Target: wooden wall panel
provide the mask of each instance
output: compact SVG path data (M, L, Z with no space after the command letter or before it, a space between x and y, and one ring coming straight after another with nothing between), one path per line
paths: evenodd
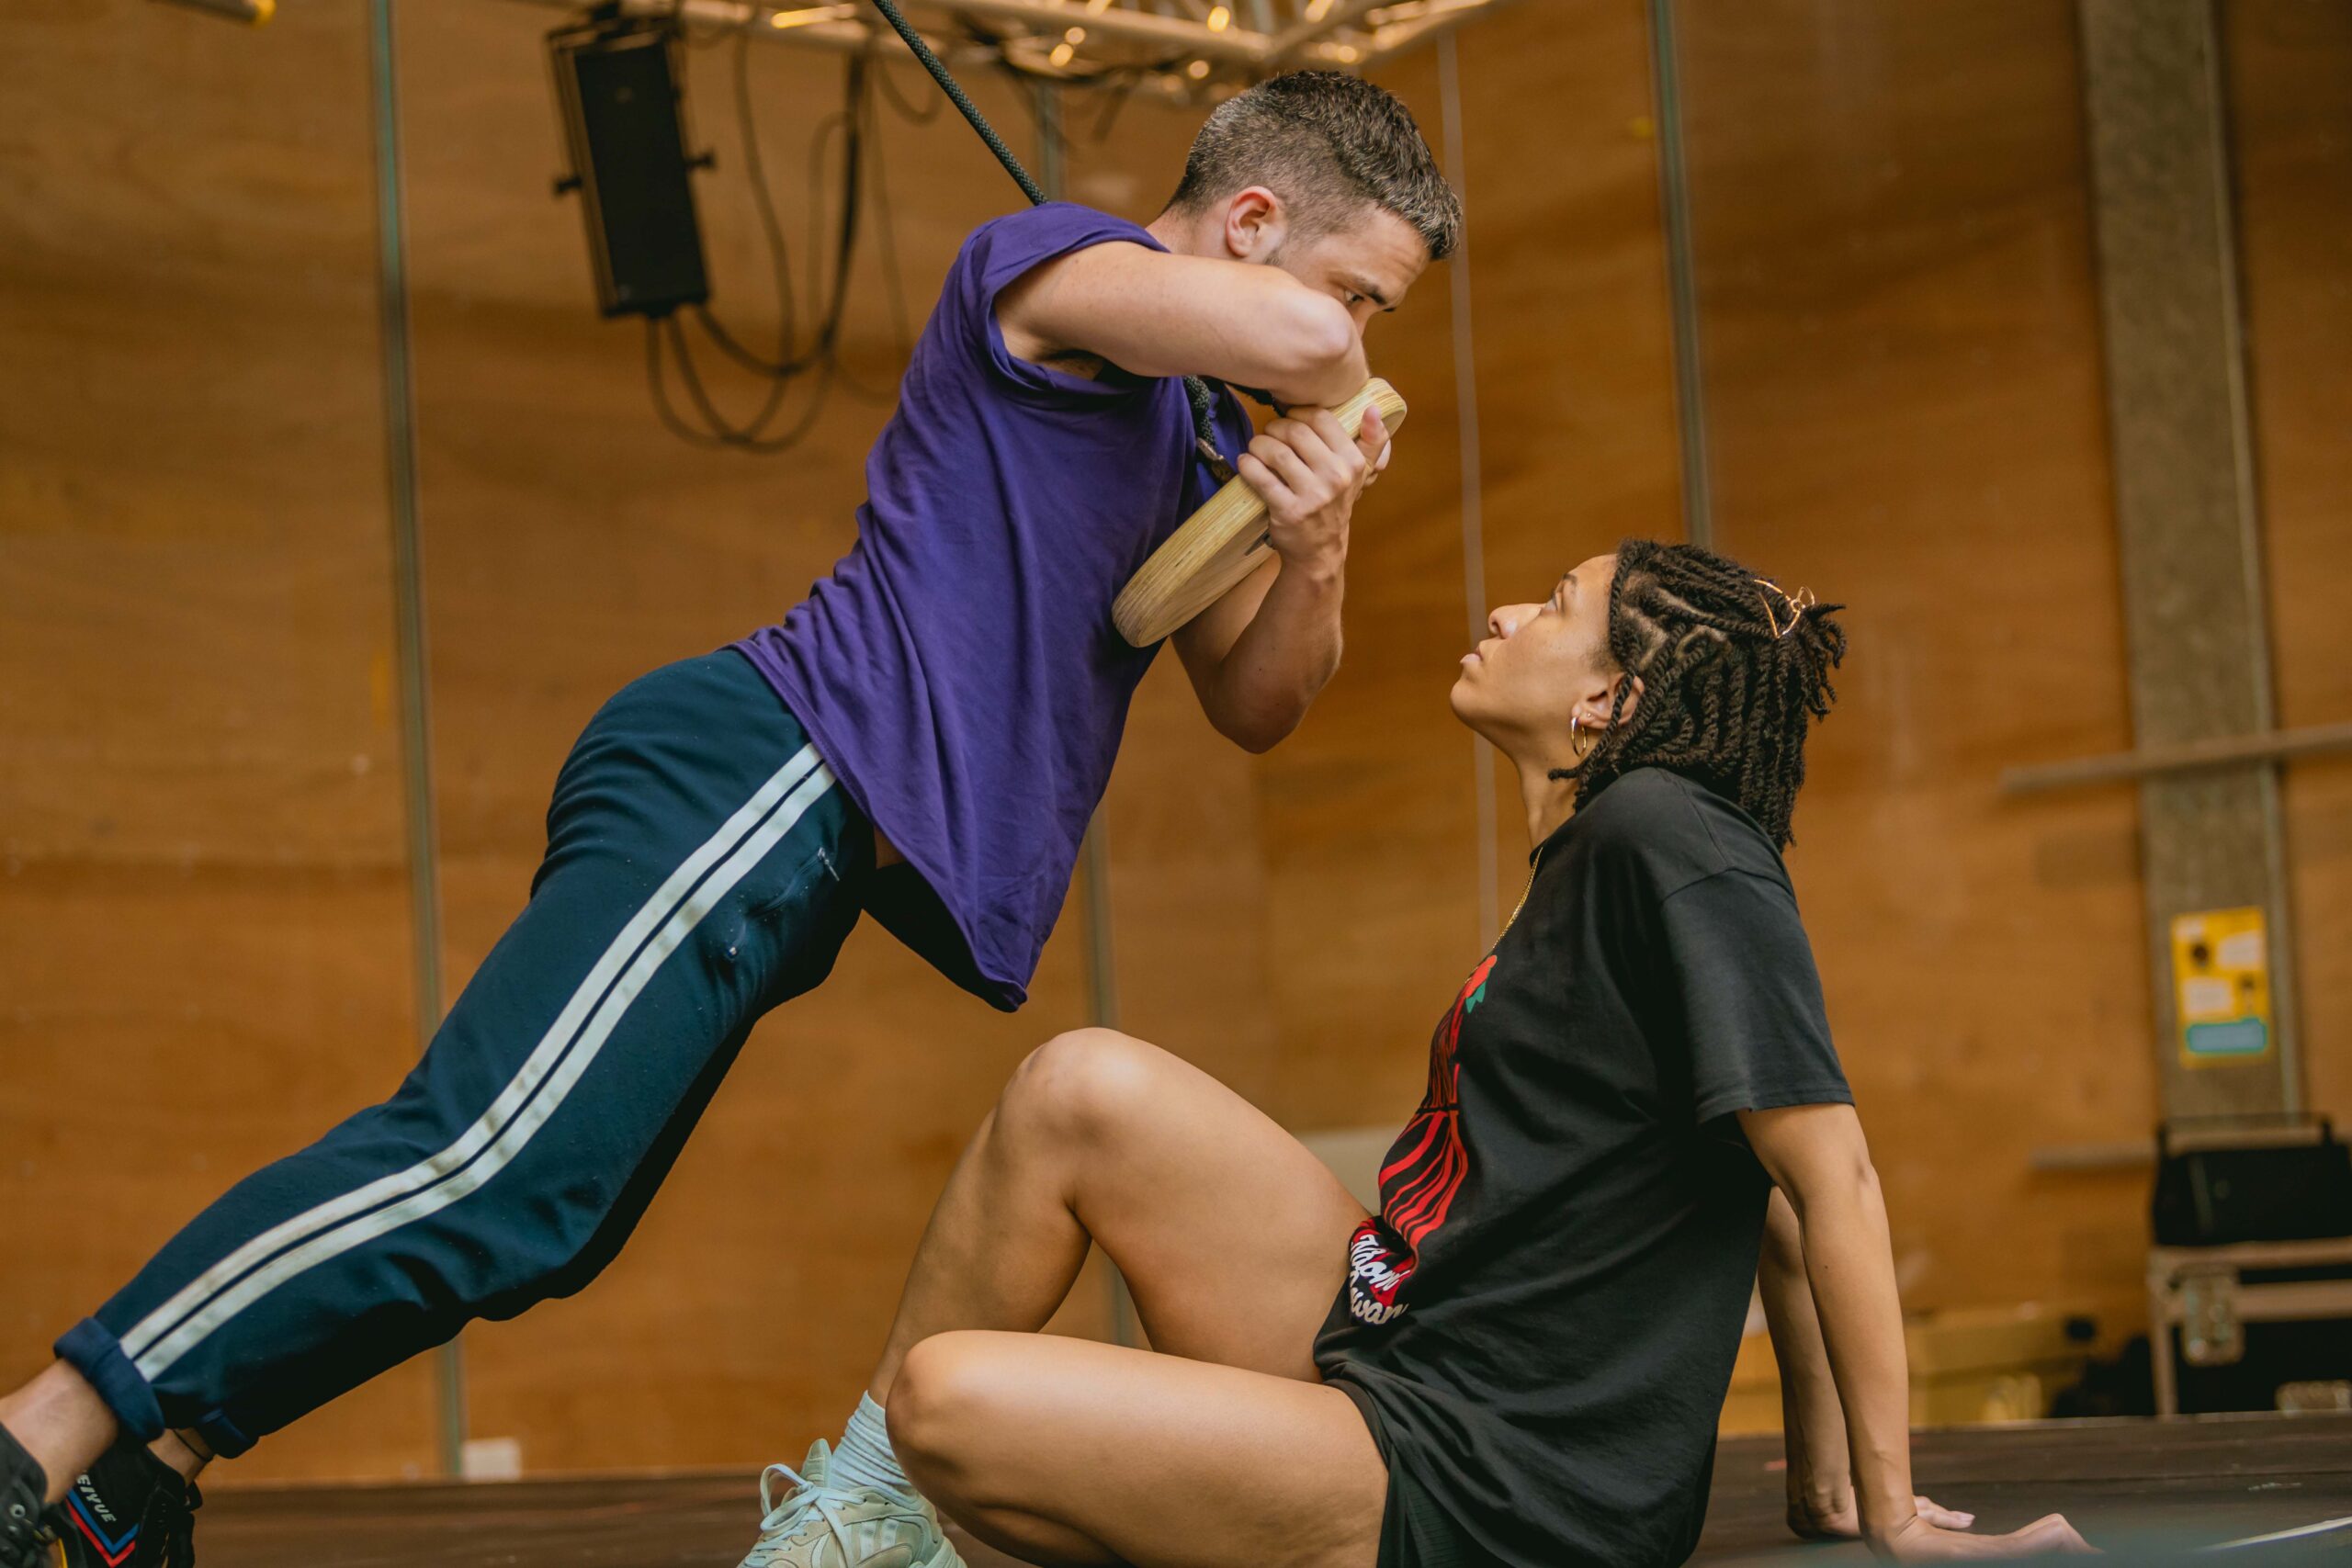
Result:
M2345 439L2346 411L2352 408L2352 9L2278 0L2233 0L2224 8L2258 485L2267 558L2279 722L2295 727L2352 718L2352 635L2343 612L2352 599L2352 446ZM2352 1117L2352 759L2300 761L2289 769L2285 795L2297 935L2306 1083L2312 1105Z
M263 34L132 0L41 0L0 16L0 1129L10 1263L0 1274L0 1381L11 1385L44 1362L51 1338L109 1293L185 1219L248 1169L297 1147L396 1083L413 1055L400 756L394 714L364 6L296 6ZM422 1366L396 1373L237 1468L241 1477L402 1474L431 1462L431 1388Z
M1683 6L1685 69L1718 547L1847 609L1853 647L1838 714L1818 732L1791 863L1825 976L1831 1014L1886 1183L1906 1305L2076 1300L2106 1309L2109 1329L2137 1325L2145 1173L2037 1178L2027 1164L2035 1146L2141 1138L2155 1118L2132 798L2122 791L2009 802L1995 787L2001 768L2128 746L2117 565L2108 486L2073 7L2058 0L1996 6L1937 0L1891 7L1844 0Z
M1540 601L1565 570L1631 536L1678 539L1683 536L1671 325L1645 7L1621 0L1580 0L1575 6L1514 6L1461 37L1474 251L1474 330L1480 398L1487 605ZM1497 818L1501 919L1525 887L1529 836L1514 775L1498 761Z
M0 1283L19 1372L53 1331L224 1182L390 1086L411 1055L359 5L293 8L261 35L113 0L18 6L0 27L0 91L39 130L0 144L0 965L10 1060L35 1064L0 1091L11 1195L91 1194L106 1228L36 1219L40 1265ZM1720 543L1853 608L1845 707L1821 733L1792 863L1892 1199L1911 1305L2046 1299L2135 1312L2143 1178L2031 1176L2031 1147L2136 1137L2154 1118L2129 792L2003 801L1997 770L2128 744L2071 16L2067 6L1777 0L1682 7ZM545 194L560 156L535 14L487 3L401 12L437 773L453 986L522 904L555 767L590 712L626 679L777 617L846 547L881 404L838 397L798 453L763 460L687 449L655 424L634 329L596 319L577 211ZM1123 1023L1202 1063L1297 1129L1401 1122L1419 1085L1430 1022L1478 945L1472 744L1442 705L1465 635L1449 269L1436 268L1372 342L1415 414L1357 525L1345 669L1296 738L1253 760L1212 735L1172 660L1141 692L1108 812ZM831 983L763 1026L626 1257L582 1296L468 1335L474 1435L517 1438L531 1472L788 1458L853 1400L938 1181L1020 1054L1087 1014L1075 897L1027 1010L1009 1020L959 996L874 930L860 932ZM1679 534L1676 439L1644 8L1631 0L1510 6L1462 35L1489 599L1520 599L1625 534ZM2342 717L2340 404L2341 248L2341 42L2306 10L2242 3L2232 11L2233 70L2267 88L2240 128L2256 381L2287 721ZM917 320L963 232L1018 199L957 122L886 130L899 258ZM2315 1087L2341 1097L2348 981L2328 939L2351 902L2342 767L2307 764L2292 790ZM430 1381L422 1362L334 1408L225 1476L394 1474L431 1461ZM700 188L721 314L759 332L773 319L718 51L694 57L695 126L721 160ZM1072 197L1144 218L1165 197L1194 117L1136 102L1097 141L1097 99L1073 104ZM838 62L764 48L751 58L770 167L798 250L809 135L837 97ZM846 339L860 380L890 386L897 339L873 248ZM1386 76L1436 135L1434 57L1421 53ZM1507 786L1498 822L1507 905L1524 843ZM990 81L984 104L1027 147L1025 107ZM1104 1293L1090 1280L1063 1326L1102 1333ZM100 1133L127 1128L149 1157L120 1169Z

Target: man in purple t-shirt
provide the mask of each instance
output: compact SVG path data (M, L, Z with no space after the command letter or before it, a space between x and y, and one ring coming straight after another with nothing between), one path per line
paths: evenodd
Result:
M1221 734L1255 751L1286 737L1337 666L1349 515L1387 448L1376 417L1351 437L1327 411L1367 378L1362 331L1456 242L1461 212L1406 109L1385 92L1349 77L1306 72L1263 84L1219 107L1199 135L1171 203L1147 226L1057 203L985 224L960 252L906 372L899 406L873 451L855 547L778 626L634 682L594 717L556 779L547 852L525 909L484 961L398 1094L235 1186L56 1346L57 1362L0 1404L0 1567L132 1561L185 1565L193 1474L483 1315L503 1317L581 1287L618 1251L757 1018L820 981L855 919L869 911L967 988L1004 1009L1018 1006L1064 897L1080 837L1108 780L1131 694L1156 651L1126 647L1109 615L1116 592L1214 485L1181 376L1256 389L1288 412L1256 436L1229 392L1216 395L1214 445L1269 502L1272 559L1172 639L1206 713ZM875 1492L876 1530L912 1530L911 1565L953 1563L926 1509ZM837 1517L863 1450L852 1441L832 1488L802 1486Z

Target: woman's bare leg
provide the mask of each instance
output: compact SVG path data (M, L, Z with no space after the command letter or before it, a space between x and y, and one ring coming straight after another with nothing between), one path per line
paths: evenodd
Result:
M1324 1384L1146 1351L1028 1334L956 1332L923 1340L902 1360L889 1410L899 1456L922 1492L986 1542L1037 1564L1133 1563L1139 1568L1372 1568L1377 1558L1388 1475L1364 1423L1348 1396Z
M929 1337L964 1328L1033 1332L1042 1327L1074 1283L1091 1238L1122 1269L1152 1345L1171 1354L1285 1378L1314 1380L1311 1343L1344 1278L1346 1240L1364 1213L1326 1167L1275 1123L1216 1079L1161 1050L1110 1031L1088 1030L1058 1037L1033 1054L1018 1070L952 1174L922 1243L870 1392L886 1404L907 1353Z

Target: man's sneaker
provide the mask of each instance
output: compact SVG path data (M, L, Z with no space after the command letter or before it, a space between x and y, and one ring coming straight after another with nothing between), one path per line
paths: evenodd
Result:
M54 1538L43 1519L46 1476L41 1467L4 1427L0 1427L0 1568L50 1568L55 1562Z
M49 1508L45 1522L57 1538L60 1550L55 1560L63 1568L193 1568L193 1513L202 1501L198 1489L130 1437L119 1439L70 1486L63 1501Z
M780 1463L767 1466L759 1486L764 1517L758 1540L742 1562L741 1568L966 1568L928 1502L919 1497L873 1488L834 1485L828 1482L831 1450L825 1442L818 1441L799 1471ZM781 1478L791 1486L780 1503L772 1496L771 1483Z

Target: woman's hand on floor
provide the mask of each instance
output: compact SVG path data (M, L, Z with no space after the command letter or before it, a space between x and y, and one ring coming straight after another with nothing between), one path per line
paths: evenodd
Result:
M1810 1500L1793 1492L1789 1500L1787 1521L1792 1533L1808 1540L1846 1540L1861 1539L1859 1511L1849 1489L1837 1501ZM1947 1508L1920 1495L1913 1499L1919 1517L1941 1529L1964 1532L1974 1524L1974 1515Z
M1922 1514L1911 1519L1884 1540L1871 1541L1872 1550L1883 1562L1910 1562L1949 1560L2098 1554L2062 1515L2050 1515L2015 1532L2003 1535L1979 1535L1939 1527Z

